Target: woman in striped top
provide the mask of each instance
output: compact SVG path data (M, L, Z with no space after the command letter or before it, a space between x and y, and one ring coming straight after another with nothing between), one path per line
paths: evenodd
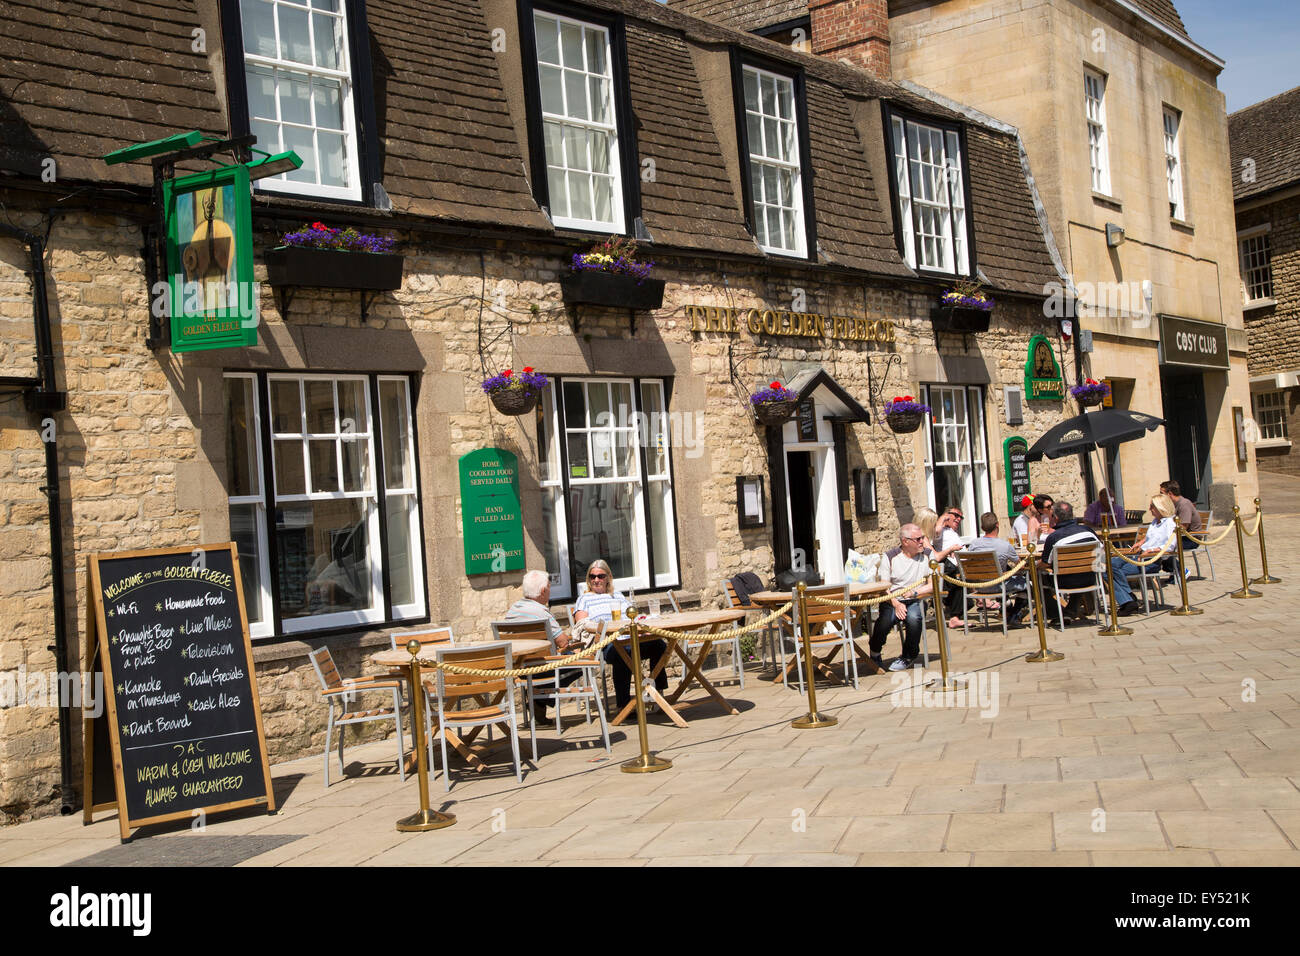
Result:
M602 559L591 562L587 572L587 591L580 595L574 606L574 624L587 619L615 623L613 612L615 608L619 609L622 620L636 610L619 591L614 588L610 566ZM621 711L631 700L631 672L617 649L617 643L612 643L604 649L604 659L612 666L617 707ZM640 645L643 657L657 664L668 649L663 640L641 640ZM666 668L655 677L656 686L661 692L667 689Z

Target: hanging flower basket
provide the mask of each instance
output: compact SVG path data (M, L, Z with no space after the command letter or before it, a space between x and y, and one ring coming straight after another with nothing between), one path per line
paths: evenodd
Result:
M884 410L886 424L896 433L905 434L917 431L926 416L931 410L930 406L916 401L910 396L897 396L885 405Z
M786 388L778 381L773 381L766 387L758 390L750 396L750 403L757 421L766 426L778 426L789 420L795 413L798 407L798 397L796 393Z
M535 408L540 398L542 388L546 387L548 380L544 374L534 372L533 367L525 367L522 375L516 377L511 369L482 381L481 386L499 412L511 416L518 416L526 414Z
M1071 396L1078 402L1081 407L1100 406L1111 393L1110 385L1088 378L1083 383L1070 389Z

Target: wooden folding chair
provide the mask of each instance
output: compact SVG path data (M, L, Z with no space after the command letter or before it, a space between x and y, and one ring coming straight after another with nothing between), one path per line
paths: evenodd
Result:
M454 731L469 728L504 726L510 737L517 780L522 782L515 697L515 679L511 677L487 677L450 672L437 668L435 684L438 727ZM512 648L508 640L470 647L440 647L436 653L438 663L448 663L485 670L508 670L513 668ZM447 756L447 734L439 734L445 789L450 791L450 769ZM478 708L451 710L446 705L465 698L488 698L488 703Z
M844 667L845 684L851 668L854 688L858 688L857 648L854 642L849 609L829 606L809 600L807 604L807 618L809 626L809 645L813 653L813 668L830 679L839 680L830 665L842 650L845 654ZM803 646L798 624L798 591L794 590L791 597L796 606L780 618L783 671L779 679L789 685L789 673L794 669L799 682L800 692L804 691L803 665L802 660ZM805 597L823 596L846 602L850 599L849 584L806 588ZM793 640L794 656L789 665L785 663L785 633L788 629ZM819 648L830 648L824 657L818 658L815 652ZM828 634L825 629L827 624L835 624L836 631Z
M1057 547L1053 549L1050 559L1054 595L1096 593L1095 608L1097 625L1101 627L1101 614L1106 605L1105 587L1103 581L1104 570L1102 563L1101 541ZM1058 581L1061 575L1093 574L1094 584L1085 587L1063 588ZM1060 630L1065 631L1063 606L1054 598L1057 607Z
M996 554L992 551L963 551L956 552L962 578L966 583L963 587L963 625L965 633L969 637L969 614L970 602L974 600L980 615L980 626L987 626L988 616L987 600L995 595L1000 596L1000 607L998 613L1005 638L1008 630L1007 608L1009 595L1009 581L990 587L985 583L999 577L1001 573Z

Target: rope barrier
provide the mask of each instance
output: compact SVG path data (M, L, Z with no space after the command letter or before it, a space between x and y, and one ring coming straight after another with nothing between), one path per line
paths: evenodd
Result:
M1255 525L1254 530L1246 531L1243 523L1243 532L1248 536L1254 536L1258 533L1261 520L1262 520L1262 511L1256 513L1255 520Z
M788 601L768 616L750 624L728 630L707 634L690 634L691 640L696 643L707 641L716 642L731 640L748 633L752 633L763 629L792 608L793 602ZM681 640L684 636L681 632L657 628L647 622L638 622L638 630L642 633Z
M598 642L572 655L565 655L565 660L552 661L545 664L522 668L501 669L491 670L475 668L445 662L429 661L419 661L423 669L441 669L451 673L483 677L508 677L531 676L570 666L572 662L590 657L619 637L619 631L609 632Z
M1217 538L1201 538L1183 529L1181 532L1185 539L1193 541L1202 546L1218 544L1231 533L1233 529L1233 524L1231 521Z
M1167 543L1162 549L1154 554L1150 559L1144 560L1133 560L1112 547L1112 551L1125 562L1130 565L1137 567L1147 567L1161 560L1169 555L1171 551L1171 545Z
M985 588L997 586L1015 576L1028 564L1029 558L1025 557L1000 576L994 579L973 581L969 580L949 578L941 572L936 572L940 579L952 585L970 589Z
M889 592L874 598L865 598L857 600L840 601L818 595L806 594L807 601L841 609L866 607L880 604L902 595L910 593L931 583L927 578L895 591Z

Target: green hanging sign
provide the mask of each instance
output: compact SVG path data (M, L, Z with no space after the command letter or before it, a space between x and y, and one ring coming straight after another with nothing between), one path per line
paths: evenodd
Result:
M459 473L466 575L522 570L524 566L522 517L518 488L518 461L516 455L504 449L486 448L466 454L459 459Z
M170 312L172 351L180 352L255 345L258 304L253 272L249 168L239 164L163 182L163 192L167 238L167 300Z
M1063 399L1065 395L1065 387L1060 365L1057 361L1049 340L1043 334L1036 334L1030 340L1027 361L1025 367L1025 394L1027 399Z

